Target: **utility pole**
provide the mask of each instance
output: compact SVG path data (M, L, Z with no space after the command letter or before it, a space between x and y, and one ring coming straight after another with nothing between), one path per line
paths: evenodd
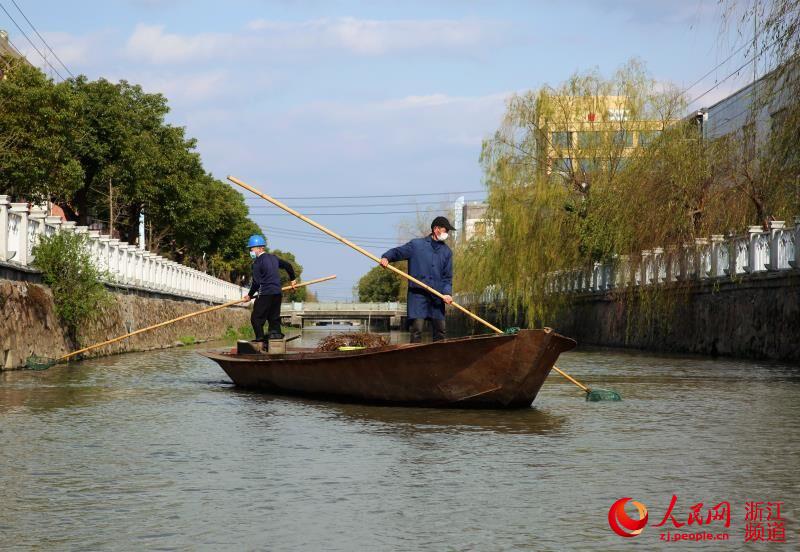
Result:
M113 223L114 219L113 208L113 188L111 179L110 178L108 183L109 187L109 234L112 239L114 238L113 231Z
M145 248L145 217L144 208L142 208L140 212L139 221L139 237L138 241L139 249L144 250Z

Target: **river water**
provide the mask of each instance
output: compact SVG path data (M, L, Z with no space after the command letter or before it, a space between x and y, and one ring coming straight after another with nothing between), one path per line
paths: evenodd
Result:
M0 549L118 550L510 550L733 549L798 550L800 491L800 369L786 365L689 357L669 357L605 350L563 354L559 366L590 385L615 388L625 399L617 403L586 403L580 390L553 373L531 409L512 411L474 411L362 406L263 395L235 389L220 368L196 353L204 346L101 358L39 372L0 373ZM649 508L649 524L639 536L623 539L609 529L608 512L613 502L628 496ZM730 528L720 519L676 528L672 520L658 528L674 494L674 521L685 524L695 503L705 522L707 509L725 502L730 503ZM662 542L666 529L671 535L728 534L728 541ZM749 502L782 502L780 513L750 506L750 513L762 512L761 521L745 521ZM749 522L749 537L779 538L783 526L787 543L745 543ZM303 341L313 341L320 333L306 332ZM630 503L625 511L638 518Z

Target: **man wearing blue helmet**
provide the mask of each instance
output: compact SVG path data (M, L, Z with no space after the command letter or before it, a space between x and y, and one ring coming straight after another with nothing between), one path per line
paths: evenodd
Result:
M284 269L288 274L293 288L296 284L296 277L293 265L273 255L266 252L266 241L262 235L251 235L248 241L248 246L253 263L253 273L252 284L248 294L243 297L243 302L248 302L258 293L251 315L251 321L254 331L256 341L264 341L264 323L269 322L268 330L270 339L283 337L280 324L280 307L282 297L279 270Z

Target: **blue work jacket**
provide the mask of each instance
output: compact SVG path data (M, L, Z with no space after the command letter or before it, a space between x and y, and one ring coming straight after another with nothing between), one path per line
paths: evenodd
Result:
M386 251L382 256L393 262L404 260L408 260L409 274L441 293L447 295L452 295L452 252L446 243L433 239L430 235L424 238L414 239L403 245ZM439 319L445 319L445 305L443 301L414 283L409 281L408 288L408 319L422 318Z

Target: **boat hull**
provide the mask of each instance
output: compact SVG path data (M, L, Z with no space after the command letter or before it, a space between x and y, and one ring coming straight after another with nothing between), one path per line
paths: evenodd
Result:
M493 335L453 339L435 343L394 345L380 348L343 352L297 352L280 355L242 355L231 353L206 352L202 354L218 363L237 386L273 393L329 398L340 401L408 405L496 408L518 408L530 406L560 354L575 347L575 342L548 329L538 330L522 330L514 335Z

